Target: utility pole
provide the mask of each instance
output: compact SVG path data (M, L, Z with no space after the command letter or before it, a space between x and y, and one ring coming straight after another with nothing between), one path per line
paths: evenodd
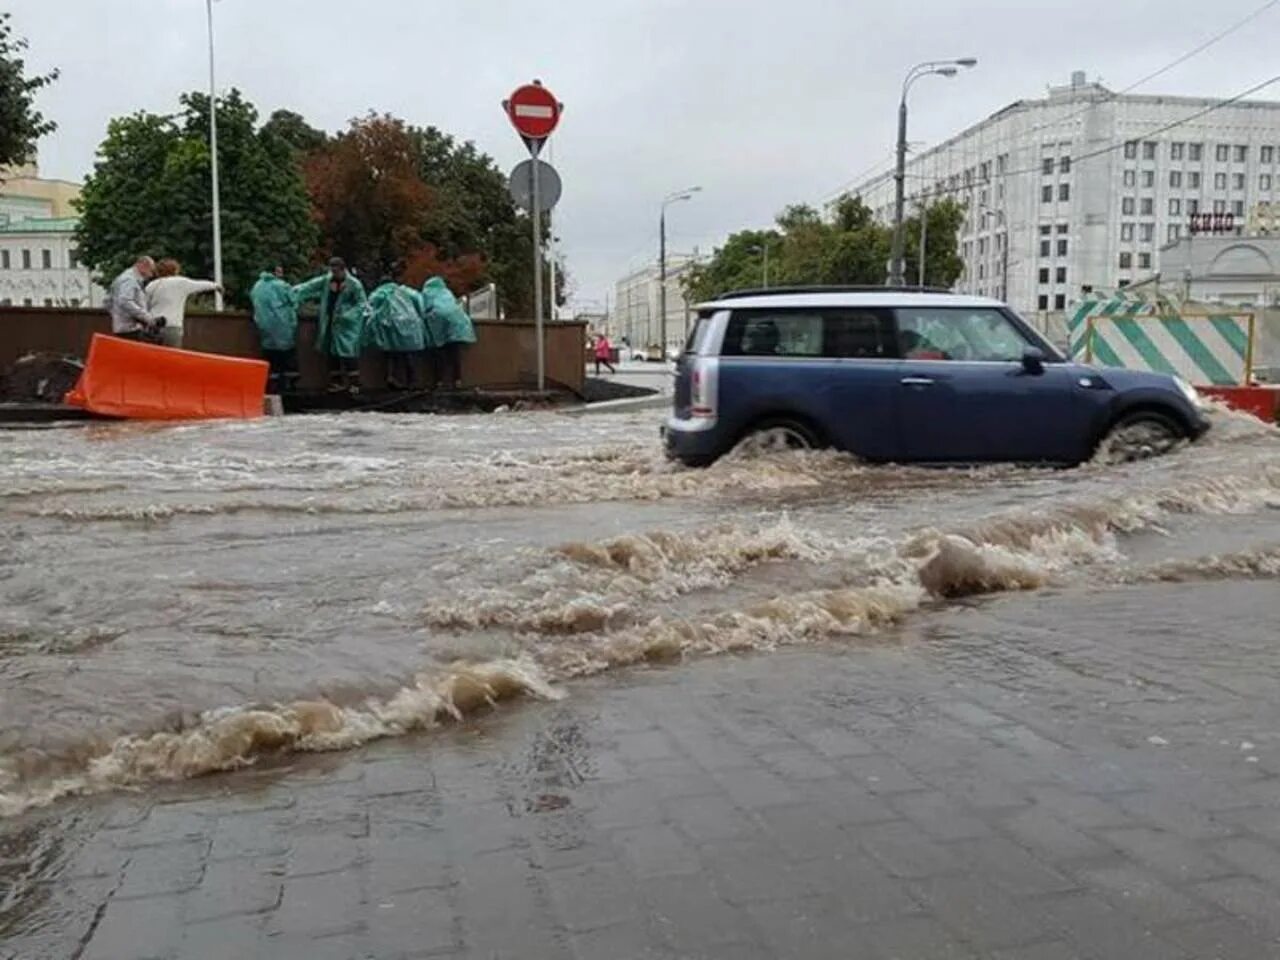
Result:
M926 269L927 259L927 236L928 216L927 193L922 198L920 204L920 235L918 277L918 285L921 289L926 286L927 273Z
M668 195L662 202L660 210L659 283L659 324L662 362L666 363L667 358L666 266L665 210L670 204L691 199L693 195L701 190L701 186L694 186Z
M211 188L213 235L214 280L218 287L215 293L215 310L222 311L224 305L222 288L223 278L221 230L220 217L219 160L218 137L216 111L216 89L212 0L206 0L207 12L209 59L209 93L211 172Z

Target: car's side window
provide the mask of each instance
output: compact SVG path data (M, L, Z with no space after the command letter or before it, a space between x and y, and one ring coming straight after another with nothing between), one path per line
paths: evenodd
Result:
M891 359L898 355L893 339L891 323L883 311L848 309L824 312L825 330L824 356L836 358L872 359Z
M819 313L811 311L735 311L729 322L722 351L725 356L816 357L822 356L823 320Z
M903 308L896 311L899 347L906 359L1001 362L1020 360L1029 343L1022 334L1001 311L993 308Z

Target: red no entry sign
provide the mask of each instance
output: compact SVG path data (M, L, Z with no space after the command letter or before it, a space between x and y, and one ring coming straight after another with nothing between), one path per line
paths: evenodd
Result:
M509 118L516 129L523 137L534 140L542 140L549 136L557 126L563 107L550 91L536 81L516 89L505 103Z

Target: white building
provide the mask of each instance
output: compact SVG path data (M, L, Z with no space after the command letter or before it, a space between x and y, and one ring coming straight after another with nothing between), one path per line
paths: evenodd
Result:
M1242 226L1255 204L1280 199L1280 103L1243 101L1219 108L1213 99L1115 94L1077 72L1069 86L1052 88L1044 99L1018 101L943 143L908 159L906 190L909 205L922 198L953 197L967 204L968 214L959 239L965 270L955 287L960 291L998 297L1027 314L1060 312L1086 289L1124 286L1159 269L1160 248L1183 237L1193 214L1228 213ZM893 221L894 181L890 171L853 189L883 220Z
M74 239L77 220L71 205L78 192L77 185L62 181L40 179L33 165L6 173L0 188L0 305L39 306L98 306L104 302L106 292L92 283L89 270L78 262Z
M608 335L619 342L624 335L630 345L639 349L661 343L660 271L655 261L617 281ZM697 262L696 254L669 254L666 263L666 335L668 348L677 348L684 342L690 318L690 304L686 301L683 282L686 272Z

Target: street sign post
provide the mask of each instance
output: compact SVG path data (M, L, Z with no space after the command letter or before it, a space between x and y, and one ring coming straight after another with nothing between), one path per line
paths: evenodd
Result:
M514 202L522 209L532 213L535 163L532 159L520 162L511 172L508 183L509 192ZM561 197L562 183L558 174L550 164L539 160L536 165L537 170L540 213L547 213L555 207Z
M557 190L555 198L548 203L542 198L544 178L538 156L546 140L555 129L563 111L563 106L539 80L516 89L503 104L511 123L523 140L530 154L528 180L530 192L528 209L531 214L534 252L534 305L537 349L537 387L539 392L545 391L545 350L543 306L541 214L560 198ZM559 185L559 178L555 176L555 183Z

